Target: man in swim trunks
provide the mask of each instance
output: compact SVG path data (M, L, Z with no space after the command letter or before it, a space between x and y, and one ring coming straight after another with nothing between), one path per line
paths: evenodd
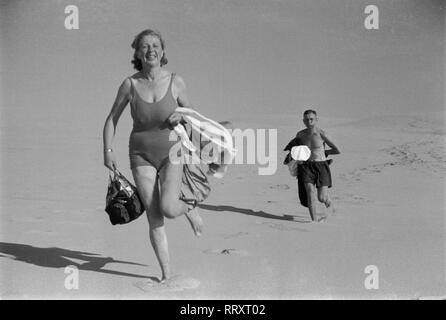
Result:
M296 139L300 140L302 144L306 145L310 148L311 152L310 158L306 161L302 162L298 164L297 179L304 184L307 195L307 202L311 218L313 222L318 222L324 220L326 216L318 218L316 212L316 188L317 190L317 199L328 208L332 208L333 205L329 196L328 189L332 187L331 171L327 162L326 156L331 155L340 154L339 150L323 130L316 126L318 119L316 111L309 109L304 112L303 119L306 129L299 131L296 135ZM331 148L325 151L325 145L327 145Z

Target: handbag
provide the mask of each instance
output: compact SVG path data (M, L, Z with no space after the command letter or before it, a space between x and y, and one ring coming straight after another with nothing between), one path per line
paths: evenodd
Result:
M106 198L106 205L105 209L112 225L121 224L126 224L138 218L145 210L136 187L126 179L124 175L115 168L113 178L109 172L109 183Z

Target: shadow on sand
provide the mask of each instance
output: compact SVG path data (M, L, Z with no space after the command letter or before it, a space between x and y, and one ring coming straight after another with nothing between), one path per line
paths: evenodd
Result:
M305 223L311 222L307 217L290 215L286 214L282 215L276 215L264 212L265 211L256 211L249 209L238 208L236 207L224 205L217 205L200 204L197 206L205 210L220 211L228 211L240 213L247 215L255 216L265 218L271 219L291 221Z
M64 268L68 266L75 266L80 270L85 270L97 272L114 275L141 278L145 278L157 281L157 278L111 270L103 269L107 263L117 263L144 266L146 265L142 264L125 261L116 260L111 257L103 257L97 254L70 250L56 247L42 248L24 244L0 242L0 258L8 258L42 267L53 268ZM69 259L73 259L85 261L86 262L78 263Z

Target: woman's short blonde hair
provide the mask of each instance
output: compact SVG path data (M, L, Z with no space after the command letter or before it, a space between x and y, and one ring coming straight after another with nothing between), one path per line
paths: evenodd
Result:
M160 32L157 30L147 29L142 31L137 35L136 35L131 45L131 46L134 50L133 59L131 62L136 70L141 71L142 69L142 64L141 60L137 57L137 51L139 47L141 40L144 36L156 36L160 41L163 52L165 49L165 44ZM168 62L165 52L164 53L162 59L161 57L160 65L162 66L167 64Z

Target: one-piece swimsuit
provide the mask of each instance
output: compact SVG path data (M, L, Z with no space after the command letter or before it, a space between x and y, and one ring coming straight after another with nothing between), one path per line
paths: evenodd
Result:
M158 172L169 158L169 152L172 146L178 142L176 140L170 141L169 137L171 130L167 125L166 120L175 110L178 105L172 94L172 84L175 74L171 74L170 82L166 93L161 100L151 103L143 100L136 89L132 78L130 77L132 98L131 99L131 113L133 120L133 129L130 135L129 144L129 150L130 166L132 169L139 166L154 166Z

